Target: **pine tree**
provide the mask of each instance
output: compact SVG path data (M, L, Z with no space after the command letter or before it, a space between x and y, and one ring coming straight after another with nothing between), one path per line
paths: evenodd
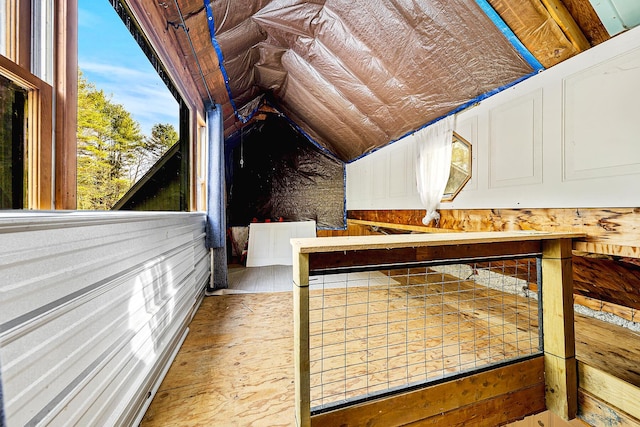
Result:
M127 176L130 167L136 163L138 148L144 145L144 139L139 125L122 105L113 103L103 90L99 90L80 73L78 83L78 128L77 132L78 150L78 180L77 185L78 209L90 209L101 210L110 209L130 187L131 183Z
M152 126L151 135L144 138L144 144L138 147L136 154L137 158L135 165L130 169L130 178L133 183L139 179L151 166L161 158L164 153L178 141L179 136L173 125L158 123Z

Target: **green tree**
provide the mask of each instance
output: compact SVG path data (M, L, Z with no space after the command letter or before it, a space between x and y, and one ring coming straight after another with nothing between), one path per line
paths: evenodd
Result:
M133 183L139 179L151 166L159 160L166 151L178 141L179 137L178 133L172 124L168 124L157 123L152 126L151 135L144 138L144 144L138 147L136 154L137 159L134 167L131 168L130 179Z
M151 137L146 138L146 142L145 149L151 154L155 160L159 159L166 151L178 141L179 136L172 124L163 124L159 123L152 126Z
M113 103L103 90L98 90L95 85L87 80L80 71L78 81L78 127L77 131L78 151L78 171L77 192L79 209L94 209L101 210L110 209L130 187L132 183L127 177L130 168L136 164L139 148L145 145L144 138L139 125L122 105Z

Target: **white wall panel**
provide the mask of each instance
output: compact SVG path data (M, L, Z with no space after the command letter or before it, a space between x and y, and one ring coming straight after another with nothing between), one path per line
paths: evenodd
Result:
M472 160L471 164L472 176L465 186L465 191L469 192L478 189L478 185L479 177L477 141L478 139L478 117L474 116L464 121L457 121L456 126L456 133L472 145Z
M160 376L180 342L209 277L209 256L204 244L204 214L195 213L71 212L49 213L27 212L21 213L8 212L0 214L0 353L8 426L39 425L111 425L131 423L148 402L147 394L159 383Z
M389 198L407 197L410 193L411 183L411 178L415 183L415 174L413 172L415 168L411 168L410 165L411 159L409 155L409 145L405 144L390 147L388 160L389 166Z
M531 184L542 182L542 91L538 90L533 93L518 98L490 110L489 114L490 142L490 159L489 164L490 188Z
M251 223L249 227L249 236L246 267L254 267L276 265L292 265L293 255L292 247L290 241L293 238L311 238L316 236L316 225L315 221L299 221L291 222Z
M640 173L640 126L638 101L640 97L640 49L636 49L631 52L614 58L604 63L574 74L565 79L564 108L566 115L563 144L565 165L564 176L567 180L602 177Z
M441 204L441 209L616 207L640 207L640 191L636 189L640 176L640 121L638 117L640 93L640 27L636 27L492 96L457 114L455 131L473 145L472 178L453 201ZM385 156L404 145L409 153L414 142L409 136L347 165L347 208L351 210L366 209L423 209L415 189L415 180L405 178L404 171L415 168L408 160L404 169L397 159L390 163ZM374 188L370 193L360 192L353 198L355 188L364 188L363 180L368 180ZM398 186L406 179L407 189L403 192Z

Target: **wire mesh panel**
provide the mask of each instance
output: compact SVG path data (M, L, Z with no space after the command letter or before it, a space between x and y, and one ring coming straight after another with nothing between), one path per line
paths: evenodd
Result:
M311 277L309 301L311 408L316 411L486 367L539 353L540 347L537 287L537 259L529 258L467 264L433 265L399 269L329 274Z

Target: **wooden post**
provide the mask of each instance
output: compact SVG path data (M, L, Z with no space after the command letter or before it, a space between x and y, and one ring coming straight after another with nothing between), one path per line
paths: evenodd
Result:
M295 380L295 410L297 427L310 427L310 371L309 348L309 255L298 252L294 246L293 263L293 296L294 330L294 358Z
M572 239L558 239L554 240L543 241L542 276L542 294L545 376L545 397L547 408L559 416L567 420L575 418L577 413L577 367L575 353L572 271Z

